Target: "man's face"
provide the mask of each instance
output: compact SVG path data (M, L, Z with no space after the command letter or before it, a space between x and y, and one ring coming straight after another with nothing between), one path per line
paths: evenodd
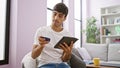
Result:
M62 12L53 11L52 20L53 25L56 27L62 26L63 21L65 21L66 17L65 18L65 14L61 13Z

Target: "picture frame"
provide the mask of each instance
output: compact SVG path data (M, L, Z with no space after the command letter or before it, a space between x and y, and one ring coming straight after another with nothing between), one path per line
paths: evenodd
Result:
M10 24L10 0L0 0L0 65L7 64L8 64L9 60L9 38Z

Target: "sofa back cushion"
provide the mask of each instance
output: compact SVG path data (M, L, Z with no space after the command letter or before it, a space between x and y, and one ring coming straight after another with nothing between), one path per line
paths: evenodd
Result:
M120 51L119 53L120 49L120 44L109 44L108 51L108 61L120 61Z
M107 45L105 44L86 44L82 46L85 47L88 51L88 52L92 58L97 57L101 59L99 60L107 61L107 53L108 53L107 49Z
M91 57L86 49L84 47L80 48L82 47L78 48L77 49L79 53L83 59L84 60L91 60Z

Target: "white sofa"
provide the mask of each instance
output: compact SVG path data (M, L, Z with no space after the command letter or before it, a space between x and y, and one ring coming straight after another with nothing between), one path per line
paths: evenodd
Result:
M92 60L94 57L99 57L100 59L100 65L104 65L111 66L120 67L120 44L107 44L109 45L105 44L84 44L83 46L87 51L90 56L89 58Z
M71 67L72 68L86 68L86 65L81 58L80 58L78 53L76 49L73 49L70 61L68 63ZM32 59L31 56L31 52L27 53L23 58L21 64L22 62L22 68L37 68L37 63L38 65L37 59Z

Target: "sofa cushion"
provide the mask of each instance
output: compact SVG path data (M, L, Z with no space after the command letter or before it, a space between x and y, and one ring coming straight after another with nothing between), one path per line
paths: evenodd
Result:
M106 44L86 44L82 46L85 47L88 51L88 52L91 56L92 58L97 57L101 58L100 59L100 60L107 61L107 52L108 54L107 49L108 49Z
M109 66L116 66L113 68L120 68L120 62L118 61L110 61L108 62L101 62L100 65Z
M91 60L91 57L87 51L84 47L80 48L77 48L77 49L79 53L83 59L84 60Z
M108 51L108 61L119 61L120 63L120 53L119 52L120 48L120 44L109 44Z

